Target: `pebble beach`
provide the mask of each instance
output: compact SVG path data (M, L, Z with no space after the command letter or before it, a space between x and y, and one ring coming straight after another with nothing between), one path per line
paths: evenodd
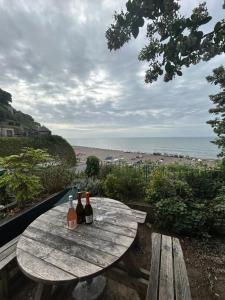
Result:
M112 163L123 162L130 165L140 163L153 162L157 162L165 164L176 162L183 163L189 163L204 162L208 164L212 164L216 161L213 159L201 159L189 157L180 157L175 155L155 153L153 154L141 152L134 152L117 150L105 149L96 148L80 146L74 146L74 148L78 162L78 165L82 165L86 163L87 157L93 155L99 158L103 162L114 162Z

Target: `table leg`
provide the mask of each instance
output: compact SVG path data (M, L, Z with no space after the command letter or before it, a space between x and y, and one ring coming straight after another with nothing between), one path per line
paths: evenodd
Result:
M105 277L105 276L100 275L91 279L87 279L86 281L79 282L73 292L73 299L76 300L97 300L102 299L103 296L106 288L107 281Z
M47 300L51 299L51 295L52 287L51 285L46 285L42 283L38 283L38 285L36 291L34 300Z
M65 300L71 297L73 290L76 288L77 282L73 283L69 283L61 286L56 286L54 293L53 291L52 299L55 300L60 300L65 299Z

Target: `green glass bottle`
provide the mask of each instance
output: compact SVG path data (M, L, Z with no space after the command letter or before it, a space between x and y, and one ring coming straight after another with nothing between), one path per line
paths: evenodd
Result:
M81 197L82 193L80 192L78 192L77 195L77 200L78 200L76 208L77 218L77 223L80 224L84 223L85 220L84 215L84 208L81 201Z
M86 198L85 213L85 223L88 224L88 225L93 223L93 211L92 207L90 203L90 194L88 191L86 194Z

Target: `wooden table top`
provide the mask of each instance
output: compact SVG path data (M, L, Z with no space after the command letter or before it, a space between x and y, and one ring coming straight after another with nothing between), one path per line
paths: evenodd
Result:
M99 214L103 215L103 222L95 221L90 225L80 224L73 230L69 230L66 225L66 219L68 208L68 204L63 204L53 208L40 216L36 220L32 222L22 234L18 242L16 251L17 259L20 269L30 278L38 282L53 284L57 284L87 279L94 277L117 262L130 247L134 240L137 232L137 220L132 209L120 202L109 198L104 198L92 197L90 199L95 219L97 209ZM96 206L97 200L100 204L100 208ZM82 203L85 204L85 199L82 199ZM73 205L76 206L76 200Z

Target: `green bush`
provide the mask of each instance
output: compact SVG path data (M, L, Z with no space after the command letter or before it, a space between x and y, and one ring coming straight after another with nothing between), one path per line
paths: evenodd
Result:
M26 201L34 199L42 191L42 187L40 179L35 173L35 169L38 164L46 162L50 160L50 157L46 151L39 149L28 148L24 148L22 152L18 155L13 155L5 157L0 159L0 165L6 170L0 178L0 187L5 187L15 196L18 206L23 206Z
M110 164L108 164L102 165L104 164L100 165L99 174L98 173L98 178L103 179L105 179L108 174L112 173L114 166Z
M162 199L179 196L186 199L192 197L192 190L188 183L177 178L175 174L163 168L159 168L154 171L151 173L149 184L147 188L147 198L145 199L151 203L153 203L161 200Z
M216 167L211 168L204 166L181 166L173 164L175 165L161 166L155 169L151 174L147 188L146 199L150 204L152 208L155 224L161 228L179 233L197 234L206 232L211 233L217 225L221 222L225 224L225 189L219 189L223 183L223 180L220 175L221 170Z
M164 167L166 170L171 172L175 176L180 179L185 181L192 187L193 197L203 199L213 199L217 194L220 188L221 188L222 182L225 178L225 175L221 176L222 174L221 170L221 166L219 163L218 168L214 166L210 167L204 164L200 163L201 164L189 165L191 164L186 165L176 164L170 164Z
M88 177L94 176L98 176L100 168L99 159L95 156L89 156L87 159L86 163L86 167L85 172Z
M25 137L0 137L0 157L4 157L7 156L21 153L22 149L25 147L30 147L36 149L46 149L50 155L59 159L70 166L74 166L76 163L76 158L75 153L73 148L66 140L59 136L53 135L49 136Z
M103 196L103 182L99 179L91 177L82 177L84 178L77 179L76 185L79 187L79 190L84 192L86 191L90 192L91 196Z
M104 184L104 192L108 197L123 201L136 200L143 200L145 196L145 183L143 173L139 170L132 167L125 166L123 167L115 167L112 169L112 173L107 175Z
M223 186L220 190L217 196L212 202L211 207L209 211L209 214L212 228L217 230L220 229L221 225L224 229L225 225L225 186Z
M9 201L11 200L10 197L9 192L8 194L6 185L4 186L3 184L2 187L0 189L0 205L5 205L11 202Z
M74 172L69 170L67 166L59 163L58 165L50 165L47 167L42 169L39 173L39 174L43 188L45 193L49 194L54 193L63 189L69 186L73 181L75 177L75 176Z

